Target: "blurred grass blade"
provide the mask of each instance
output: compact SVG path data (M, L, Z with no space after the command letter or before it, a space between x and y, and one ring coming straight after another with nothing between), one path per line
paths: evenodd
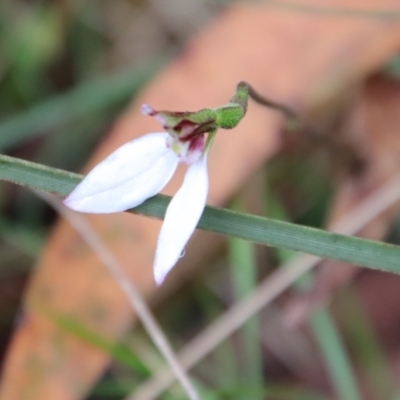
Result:
M274 220L214 207L206 207L198 226L200 229L252 241L260 244L296 250L322 257L348 262L361 266L388 272L400 273L400 247L393 245L339 234L322 230ZM3 155L0 155L0 179L36 189L54 193L61 196L67 195L83 177L80 175L52 168L38 164ZM131 212L156 218L163 219L170 197L162 195L157 195L135 208Z
M143 378L148 377L150 373L146 366L141 361L127 346L117 343L112 342L98 333L90 330L83 326L79 321L72 317L64 315L44 312L45 314L61 328L97 348L103 351L116 361L124 365L140 375Z
M253 291L257 283L257 267L255 245L250 242L235 238L230 238L228 242L230 264L233 290L235 300L243 299ZM237 377L242 383L254 388L262 388L264 383L263 374L262 350L260 340L260 322L258 316L254 316L243 325L238 333L240 336L243 352L243 359L241 363L242 376ZM235 201L233 205L234 209L241 209L239 201ZM261 392L258 396L254 395L253 400L263 399Z
M390 76L391 77L398 79L400 78L400 56L395 56L388 62L384 68L384 72Z
M211 366L207 363L206 368L214 373L214 382L220 387L232 387L237 384L240 373L240 364L239 364L236 352L235 343L229 338L221 343L214 350L212 364L215 371L210 370ZM206 286L202 285L201 287L196 285L194 292L197 301L201 304L202 310L205 314L207 320L210 324L220 316L224 312L225 307L220 300L215 298L214 294L209 292Z
M374 332L374 328L365 311L361 301L356 291L350 287L338 298L339 304L339 317L343 323L344 333L352 351L359 370L365 379L365 383L371 393L373 393L373 398L380 399L394 399L397 391L395 374L391 371L391 367L387 356L382 345Z
M332 381L336 394L335 398L343 400L361 400L361 398L353 372L350 361L347 355L339 334L332 319L326 310L321 309L313 313L309 319L311 325L324 358L325 363Z
M204 392L202 398L203 400L228 399L246 398L246 400L252 400L257 397L261 397L264 399L273 400L329 400L326 396L306 390L297 385L285 384L275 384L277 383L268 385L268 388L260 388L256 389L244 386L238 386L230 388L218 388L208 392ZM184 400L183 396L182 398L173 400Z
M17 225L3 218L0 218L0 239L17 249L22 253L34 259L38 256L45 242L45 232L38 229Z
M239 300L249 295L256 286L256 277L257 273L254 244L244 240L235 238L229 239L229 249L232 279L235 299ZM242 373L242 377L239 377L242 383L254 388L263 387L263 374L262 351L260 340L260 325L258 316L254 316L243 325L238 333L240 335L243 352L243 360L241 361ZM253 400L264 398L260 395L254 395Z
M103 377L92 390L90 394L92 396L89 398L102 399L106 399L123 398L131 393L135 390L135 385L126 382L122 382L122 380L117 380L113 377L103 376Z
M62 125L76 120L81 117L93 112L100 111L118 102L129 99L135 91L149 79L164 62L167 57L161 57L150 63L109 77L105 77L92 82L83 84L64 94L55 96L31 108L27 111L9 118L0 124L0 152L24 141L44 134L50 130L55 129Z

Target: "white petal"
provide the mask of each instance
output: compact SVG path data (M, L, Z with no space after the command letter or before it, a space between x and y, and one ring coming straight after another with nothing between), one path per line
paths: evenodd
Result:
M122 211L137 206L160 191L170 179L176 168L179 161L174 152L167 147L166 140L169 135L164 133L151 133L127 143L119 148L96 166L73 191L64 201L65 205L77 211L93 213L108 213Z
M154 264L154 274L156 283L161 284L167 274L179 259L186 244L197 225L205 206L208 190L207 159L205 154L200 160L190 166L185 176L183 184L170 203L167 210L164 222L161 229L158 241Z

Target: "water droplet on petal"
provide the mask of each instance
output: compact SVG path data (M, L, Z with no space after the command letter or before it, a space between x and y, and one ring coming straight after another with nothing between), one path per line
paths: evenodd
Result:
M179 257L179 258L183 258L185 255L185 249L183 249Z

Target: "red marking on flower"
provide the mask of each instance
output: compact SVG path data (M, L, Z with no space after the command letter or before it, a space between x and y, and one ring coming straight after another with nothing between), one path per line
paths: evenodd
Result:
M204 134L203 134L193 138L190 142L189 148L189 152L193 152L198 151L202 152L204 148Z
M171 128L180 136L180 140L184 141L188 140L192 137L194 132L195 132L199 125L187 120L183 120L179 122L179 123L172 127L165 127L166 129Z

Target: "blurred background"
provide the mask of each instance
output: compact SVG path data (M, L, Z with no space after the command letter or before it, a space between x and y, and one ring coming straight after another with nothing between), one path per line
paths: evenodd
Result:
M188 42L236 2L212 0L115 0L55 1L1 0L0 6L0 153L71 171L78 172L138 91L178 54L183 52ZM247 321L192 369L192 376L205 399L400 399L400 277L343 266L339 278L326 272L333 262L298 282L275 302ZM369 149L365 150L363 138L337 141L329 136L317 139L304 133L300 140L293 137L292 129L281 129L281 149L259 169L238 192L232 193L227 206L234 209L321 228L339 219L342 187L356 181L368 163ZM159 298L155 295L152 301L157 318L175 348L180 348L256 287L269 274L294 256L293 252L259 246L229 237L207 263L185 275L185 283L173 285ZM0 355L3 369L14 328L21 320L24 291L57 217L52 208L27 189L0 181ZM110 364L93 387L87 388L87 399L96 400L124 399L164 363L140 325L134 327L119 341L112 342L70 318L57 321L63 330L109 355ZM378 108L386 101L396 105L400 98L400 63L395 50L387 50L386 61L370 75L359 75L363 90L357 91L354 109L369 101ZM365 236L400 244L400 220L395 209L371 231L366 230ZM335 122L345 132L350 123L340 104L335 106ZM175 385L159 399L185 399L179 387ZM311 113L308 117L319 128L332 123ZM379 187L379 179L364 192L356 191L359 200ZM354 15L342 8L337 17L345 19ZM368 84L373 94L366 100L362 98ZM295 6L292 12L315 14L313 10L298 10ZM387 148L399 145L395 140L387 140ZM364 15L365 19L374 18L373 11ZM349 156L341 159L336 150ZM380 161L387 158L382 149Z

